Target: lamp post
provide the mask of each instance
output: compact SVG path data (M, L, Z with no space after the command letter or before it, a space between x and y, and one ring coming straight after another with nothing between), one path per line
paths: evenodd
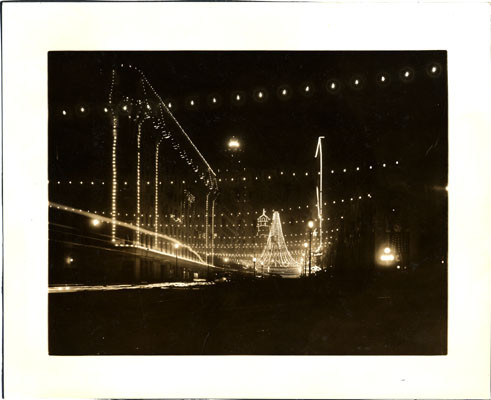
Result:
M178 250L180 246L178 243L176 243L174 244L175 252L175 275L177 278L178 264Z
M264 273L263 275L264 271L264 263L265 262L261 261L261 277L264 278Z
M255 279L256 275L256 267L255 269L256 261L257 261L256 257L253 257L253 275Z
M311 274L311 269L312 243L312 230L314 226L314 223L311 219L308 223L309 233L309 277Z
M308 275L307 274L307 253L308 243L306 242L305 241L303 245L305 249L304 264L304 276Z

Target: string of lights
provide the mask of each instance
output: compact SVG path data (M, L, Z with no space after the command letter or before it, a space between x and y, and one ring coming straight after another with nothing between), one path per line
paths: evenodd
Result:
M278 174L275 174L256 176L252 179L244 176L240 178L234 177L223 177L218 178L218 182L237 182L250 180L257 181L266 181L268 182L280 177L285 176L285 177L290 175L299 177L312 176L312 173L307 172L303 173L291 172L287 172L282 171ZM357 173L366 170L373 171L379 168L386 168L395 165L400 165L400 161L397 160L393 161L386 161L379 163L374 163L361 168L360 166L334 169L326 168L326 173L335 174L344 174L352 172ZM47 181L50 183L60 185L66 184L73 185L71 184L88 185L103 185L106 183L102 180L72 179L67 180L59 180L51 182ZM157 180L154 185L165 185L166 183L172 185L181 183L186 185L186 180L178 181L175 179L164 180ZM131 187L131 182L125 181L123 183L125 187ZM146 185L151 185L151 181L146 181ZM196 179L193 183L199 183ZM320 171L316 173L320 176Z
M339 200L338 201L334 200L332 202L333 205L363 200L364 199L372 199L373 197L369 192L365 197L361 195ZM184 214L180 214L180 222L176 224L159 224L159 226L193 227L204 227L204 224L186 224L181 221L187 216ZM117 213L117 216L136 217L143 217L147 219L152 219L154 214L134 213ZM256 227L254 223L246 224L248 223L238 223L236 224L214 224L214 227ZM233 213L227 214L223 213L217 214L213 214L213 217L221 216L222 217L230 215L232 217L243 217L253 214L250 212L243 213L237 212L239 213ZM283 212L299 210L313 208L315 207L307 205L305 206L290 207L287 209L279 209ZM304 219L293 219L286 222L282 222L283 225L290 224L306 223ZM162 217L174 219L176 218L176 214L166 214ZM96 214L105 215L105 211L96 211L86 210L86 212L92 212ZM187 215L191 218L201 218L200 214L196 215ZM330 222L331 217L325 218ZM148 223L147 226L154 225L155 223L152 224ZM258 215L258 210L253 213ZM270 212L275 213L274 208ZM345 218L342 215L340 219ZM326 201L324 205L328 204ZM107 214L111 216L111 213Z
M344 89L351 90L355 93L368 87L372 82L379 88L386 88L394 82L392 75L396 75L399 80L404 83L411 83L415 81L417 75L422 75L433 79L439 77L442 71L442 67L439 63L429 62L424 71L417 71L410 67L403 67L395 74L390 74L386 72L382 72L370 77L364 77L368 75L357 73L347 80L333 77L327 79L323 81L318 81L315 85L311 82L300 86L297 94L304 98L311 98L314 92L321 93L315 87L324 88L326 94L333 95L337 95ZM163 101L156 93L153 87L148 81L144 73L136 66L120 64L122 69L126 68L135 70L140 73L143 80L159 98L160 101L169 109L175 109L179 105L183 105L186 110L201 110L200 104L208 104L208 109L213 110L218 110L224 103L221 96L215 92L198 96L193 96L185 95L181 98L170 99ZM270 99L269 92L265 87L260 89L234 91L225 96L229 98L232 105L244 104L248 98L247 92L250 98L257 104L264 104ZM291 89L292 85L284 84L270 91L276 93L278 100L285 103L295 98L295 91ZM136 103L138 99L126 96L128 102ZM62 110L62 115L67 116L69 107ZM150 103L147 108L151 108ZM83 111L87 111L86 106Z

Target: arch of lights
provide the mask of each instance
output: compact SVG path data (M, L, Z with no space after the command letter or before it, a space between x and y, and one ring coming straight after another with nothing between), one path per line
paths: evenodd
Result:
M194 243L181 247L187 250L198 263L214 263L213 247L215 218L214 205L218 188L216 174L155 90L141 70L133 66L122 64L113 68L108 100L108 107L104 110L111 115L112 128L111 211L111 242L117 246L128 244L120 236L118 229L131 227L134 232L132 245L145 248L166 254L166 248L176 238L163 234L160 219L162 208L166 201L161 175L161 163L165 161L162 149L173 151L192 172L196 177L195 182L205 186L205 198L202 203L204 223L195 226L204 226L205 232L199 235L205 243ZM136 155L135 177L136 185L134 222L122 225L117 219L120 204L118 183L121 178L117 163L121 163L121 152L118 148L123 119L127 119L136 124L136 143L134 151ZM153 163L153 176L147 184L153 183L153 232L144 229L143 226L149 226L142 219L146 213L142 213L143 205L142 169L145 163L143 143L148 141L154 150ZM187 199L193 197L193 203L195 196L188 194ZM146 239L153 235L151 243ZM174 129L169 128L169 121ZM199 250L194 252L193 247ZM146 194L148 203L148 191Z

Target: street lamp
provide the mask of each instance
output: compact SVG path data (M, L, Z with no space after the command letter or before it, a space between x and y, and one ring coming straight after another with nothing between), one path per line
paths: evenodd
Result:
M175 243L174 245L175 251L175 276L177 276L178 266L178 250L180 246L179 243Z
M229 149L234 150L239 148L240 146L240 142L235 138L231 138L228 143L228 145Z
M309 236L309 277L311 274L311 262L312 250L311 252L312 246L312 230L314 226L314 223L311 219L309 222L308 220Z
M253 257L253 275L255 279L256 273L256 267L255 269L256 261L257 261L256 257Z
M263 275L264 269L264 263L263 261L259 262L261 263L261 275L263 279L264 277L264 273Z
M96 227L100 225L100 223L101 223L99 219L92 219L91 222L92 225Z

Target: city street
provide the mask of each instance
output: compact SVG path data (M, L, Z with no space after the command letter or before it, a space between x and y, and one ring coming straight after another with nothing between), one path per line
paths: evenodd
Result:
M276 355L447 354L448 170L447 53L443 51L339 51L71 52L49 52L49 145L48 164L49 224L49 352L53 355L139 354L154 355Z
M441 270L429 276L378 275L367 282L343 282L338 278L319 277L310 280L286 279L246 280L199 288L98 291L50 294L50 353L67 355L130 354L244 355L321 354L337 355L446 354L446 289L438 275L445 272Z

